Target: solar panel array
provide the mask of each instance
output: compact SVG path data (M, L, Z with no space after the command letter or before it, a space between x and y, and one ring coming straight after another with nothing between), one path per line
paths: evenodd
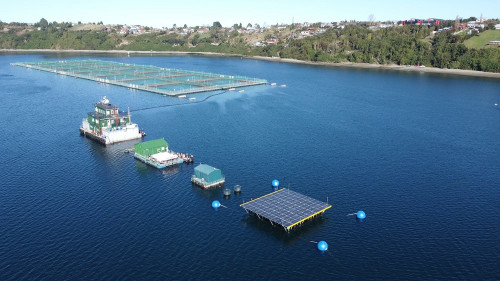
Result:
M282 226L288 230L289 228L306 219L322 212L331 207L331 205L285 188L240 205L246 210L256 214Z
M155 66L140 65L120 63L111 61L89 60L68 60L66 61L53 61L31 62L15 63L14 65L40 70L96 81L102 83L117 85L133 89L137 89L161 94L171 96L226 89L256 85L267 84L266 80L254 78L190 71L157 67Z

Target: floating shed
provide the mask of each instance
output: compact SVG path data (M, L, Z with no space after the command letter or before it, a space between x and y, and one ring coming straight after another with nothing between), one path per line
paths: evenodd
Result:
M164 68L153 66L120 63L111 61L91 60L69 60L65 61L51 61L31 62L13 63L13 65L55 73L94 81L102 83L116 85L134 89L142 90L160 94L167 96L183 96L187 94L219 90L223 90L256 85L267 84L267 80L240 76L236 76L183 70Z
M304 222L317 216L323 213L332 206L328 204L290 190L290 189L283 188L263 196L240 205L248 213L255 215L261 219L265 219L271 222L272 225L278 225L289 231L293 228L300 225Z
M206 164L201 164L194 168L194 174L191 179L193 183L200 186L204 188L208 188L218 186L222 186L225 182L225 178L222 174L221 170Z
M134 155L135 158L143 162L159 169L183 163L183 159L177 155L169 151L168 144L163 138L154 140L138 143L134 145L135 154Z

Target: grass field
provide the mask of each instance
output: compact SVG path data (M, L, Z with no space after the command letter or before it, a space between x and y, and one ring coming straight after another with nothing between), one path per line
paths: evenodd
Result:
M500 30L486 30L488 31L481 32L478 36L474 36L471 38L465 41L464 44L469 48L482 48L487 46L486 44L490 41L496 40L500 40Z

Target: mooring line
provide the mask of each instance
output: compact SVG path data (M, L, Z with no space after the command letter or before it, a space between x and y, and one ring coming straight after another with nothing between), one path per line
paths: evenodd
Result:
M174 104L163 105L150 107L135 109L129 111L132 112L141 111L159 108L169 107L176 106L187 105L199 103L204 102L210 98L214 96L220 95L226 93L227 91L228 90L224 90L224 91L210 95L206 97L202 100L184 103Z

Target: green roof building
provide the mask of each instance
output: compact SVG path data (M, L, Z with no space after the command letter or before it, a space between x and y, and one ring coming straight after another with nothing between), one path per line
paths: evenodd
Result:
M168 143L162 138L163 139L159 139L143 142L138 143L134 145L135 153L136 153L145 157L162 152L168 152Z
M193 183L198 185L204 188L207 188L215 186L220 186L225 183L225 179L220 169L210 166L206 164L201 164L194 168L194 174L191 180Z
M106 145L129 140L138 139L144 136L144 132L140 131L137 124L131 122L130 112L119 111L117 107L109 103L109 100L105 97L99 102L94 104L94 111L87 114L87 118L83 119L80 129L81 134L93 139Z
M169 151L168 144L163 138L144 142L138 143L134 145L134 151L135 149L134 157L139 160L143 162L159 169L183 163L183 159L179 155Z

